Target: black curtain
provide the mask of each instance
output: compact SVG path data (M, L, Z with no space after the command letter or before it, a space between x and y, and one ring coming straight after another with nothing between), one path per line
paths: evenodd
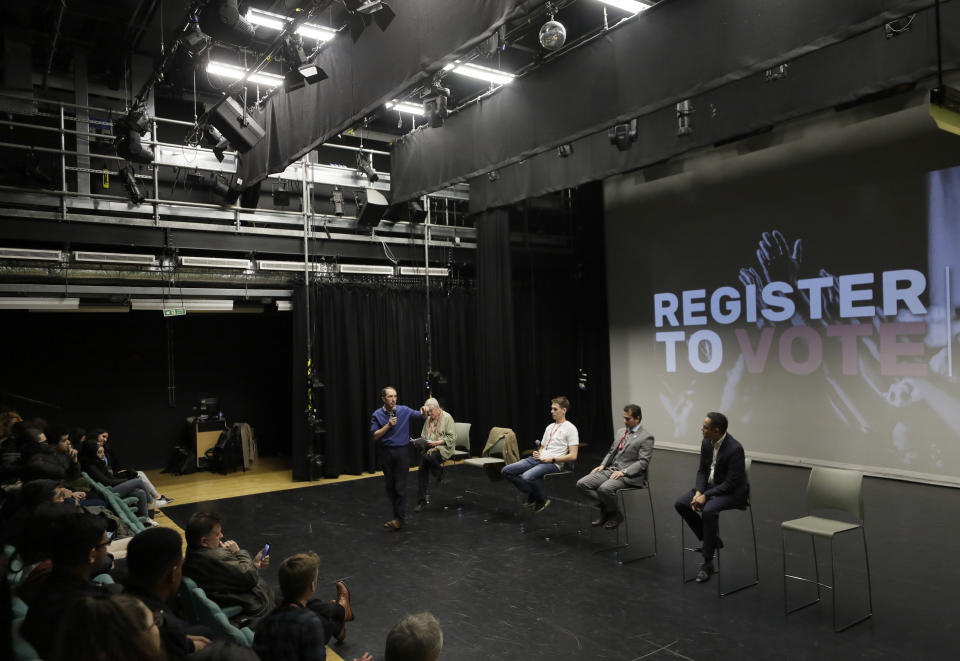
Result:
M512 427L517 419L517 376L523 367L517 365L512 288L512 276L509 215L505 209L496 209L486 213L477 219L478 329L479 334L476 357L479 365L483 366L480 374L482 399L477 420L478 433L472 433L473 451L479 452L486 438L486 431L493 426Z
M293 481L302 481L310 478L307 455L313 453L313 431L307 416L307 403L308 389L311 385L308 381L306 335L307 326L306 287L301 283L295 292L292 329L291 410L291 464Z
M370 414L381 404L380 389L388 385L397 388L400 403L417 409L427 396L427 299L425 286L406 287L380 284L317 283L310 288L315 373L323 383L321 412L326 428L324 477L334 477L342 473L372 472L377 469L377 454L369 429ZM473 349L476 329L473 291L459 288L437 287L430 291L432 369L443 374L448 382L438 385L445 407L457 420L472 421L476 414L476 375ZM415 422L410 433L419 434L420 428Z

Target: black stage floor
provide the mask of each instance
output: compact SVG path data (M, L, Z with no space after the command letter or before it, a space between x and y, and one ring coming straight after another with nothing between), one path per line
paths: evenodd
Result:
M406 613L430 609L442 623L445 638L442 659L465 661L581 659L956 659L957 611L960 565L949 554L959 541L953 514L960 509L960 490L869 478L865 480L866 524L872 576L874 617L844 632L834 634L829 591L821 603L784 617L780 521L804 515L805 469L754 463L751 479L759 548L760 585L720 599L715 584L680 583L680 520L673 509L674 499L693 485L697 456L659 449L651 465L659 550L657 556L618 566L612 553L595 552L614 541L613 533L588 531L587 510L578 511L572 482L556 489L553 505L543 514L519 516L512 484L490 481L480 470L467 466L451 466L428 511L409 514L407 529L394 533L380 527L390 517L381 477L164 509L182 527L193 510L214 509L226 516L225 535L253 552L269 541L273 565L264 573L276 588L276 568L284 556L311 548L323 559L320 596L333 596L333 581L343 578L351 589L357 620L348 626L347 642L334 648L347 660L369 650L380 660L387 630ZM745 518L721 516L727 582L749 574L752 566ZM853 534L842 547L847 604L840 612L850 618L863 603L862 554ZM821 563L829 580L829 547L819 546ZM416 473L408 482L410 509L415 502ZM791 589L797 604L805 595ZM791 548L808 550L799 540Z

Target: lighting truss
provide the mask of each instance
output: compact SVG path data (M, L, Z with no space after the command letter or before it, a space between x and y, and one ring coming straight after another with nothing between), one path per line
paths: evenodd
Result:
M425 111L423 106L407 102L393 100L385 104L386 109L422 116Z
M443 70L492 83L502 85L511 83L517 77L513 74L482 66L471 63L462 62L458 59L453 62L445 66Z
M246 13L246 20L251 24L275 30L284 30L292 19L279 14L251 8ZM298 35L321 42L331 40L338 33L334 29L310 23L303 23L295 30Z
M245 79L249 82L260 84L269 87L275 87L284 83L284 77L279 75L262 72L251 72L239 66L211 60L207 63L206 72L235 80Z
M616 8L634 15L644 11L650 7L653 3L649 2L643 2L635 0L598 0L602 3Z

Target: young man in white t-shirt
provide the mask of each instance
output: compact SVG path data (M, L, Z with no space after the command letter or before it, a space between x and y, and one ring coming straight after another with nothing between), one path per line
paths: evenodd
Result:
M562 395L551 400L551 415L554 422L546 428L540 443L540 449L531 456L502 468L502 475L513 483L522 492L527 494L527 504L539 512L549 506L550 501L544 497L542 478L545 474L562 471L561 463L575 461L577 457L579 438L577 428L570 422L566 420L566 414L569 407L569 400Z

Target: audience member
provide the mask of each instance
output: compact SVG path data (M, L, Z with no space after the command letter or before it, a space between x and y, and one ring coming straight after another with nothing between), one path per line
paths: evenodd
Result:
M567 397L561 396L551 400L551 415L554 422L545 429L539 448L532 456L506 466L501 471L502 475L516 486L518 490L527 495L527 501L525 506L533 508L537 512L541 512L549 506L550 502L544 495L542 477L546 474L562 470L561 465L565 462L573 462L577 459L579 442L578 429L565 418L570 405Z
M162 661L167 658L162 648L158 626L163 615L151 611L144 603L133 597L125 595L92 595L80 598L71 608L70 615L47 623L55 627L50 655L43 657L52 661Z
M132 495L138 499L137 516L147 518L152 526L157 523L149 518L149 506L153 499L148 496L146 484L139 478L125 479L114 475L113 471L104 460L104 449L94 438L83 442L80 451L80 464L89 477L99 483L108 487L121 498Z
M140 479L146 487L147 493L155 507L163 507L174 500L161 495L143 471L124 467L118 462L108 430L101 428L96 428L85 436L89 439L95 439L104 450L103 461L113 472L116 477L127 479Z
M622 513L618 511L618 501L617 492L625 487L642 488L647 487L647 471L653 452L654 436L641 426L642 412L638 405L630 404L623 408L624 427L615 431L613 443L601 463L577 482L577 487L588 497L597 502L600 511L598 517L590 523L595 526L603 525L607 529L616 528L623 520Z
M337 599L329 602L313 598L319 578L320 559L315 552L295 554L285 559L279 569L278 575L282 597L282 603L258 623L253 646L262 661L321 661L326 658L325 644L334 636L339 642L346 638L345 622L353 620L348 591L342 582L336 582Z
M102 565L106 559L108 541L105 524L101 518L82 511L74 511L57 517L51 523L54 543L50 551L52 562L52 570L35 592L35 596L28 601L29 609L21 628L21 634L36 650L42 658L48 658L51 647L50 625L69 619L68 615L77 601L84 597L103 593L104 587L90 580L96 568ZM27 600L27 596L21 590L21 595Z
M258 570L269 565L269 558L261 549L252 559L248 552L240 549L235 541L223 539L222 520L218 513L207 512L196 512L191 517L186 527L187 554L183 564L183 573L202 587L208 596L222 607L240 605L247 616L260 617L268 613L273 605L273 598L269 587L260 576Z
M679 497L674 507L702 543L703 562L696 578L697 582L707 582L714 572L713 557L716 549L724 546L718 534L719 526L719 514L722 510L746 507L749 490L745 469L745 460L743 447L733 436L727 433L728 421L722 413L709 412L701 429L703 437L700 459L695 488Z
M427 417L424 423L421 435L427 446L426 452L420 457L418 477L418 502L414 511L421 511L428 504L428 482L431 475L436 475L438 485L443 477L443 463L452 457L455 449L456 431L455 423L451 415L441 409L438 401L434 398L428 398L423 407Z
M125 592L139 599L154 612L163 614L159 627L164 649L171 659L182 659L194 652L205 648L210 642L210 631L190 625L181 618L174 601L181 583L183 556L181 535L170 528L157 527L141 532L132 539L127 548L127 579Z
M408 615L394 625L387 637L384 657L385 661L438 661L443 643L443 634L438 620L428 611Z

